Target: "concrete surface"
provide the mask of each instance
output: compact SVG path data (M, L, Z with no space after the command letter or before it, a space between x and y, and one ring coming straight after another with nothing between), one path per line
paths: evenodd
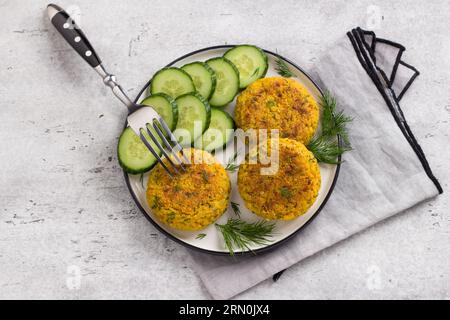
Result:
M0 298L63 298L67 299L144 298L210 298L192 270L185 264L186 250L159 233L140 213L128 193L116 157L116 145L126 114L125 109L100 82L97 76L68 46L50 25L45 12L47 1L24 1L0 0L0 115L2 122L0 133L2 148L0 154ZM423 72L402 102L410 123L446 193L429 203L422 204L345 241L293 267L276 284L268 280L238 297L243 299L366 298L384 299L391 298L450 298L450 220L448 182L449 178L450 74L450 3L417 1L263 1L63 1L59 5L81 12L81 25L109 70L115 74L133 96L157 69L184 53L207 46L228 43L252 43L279 52L311 69L322 50L353 26L372 27L381 36L396 40L408 47L404 58Z

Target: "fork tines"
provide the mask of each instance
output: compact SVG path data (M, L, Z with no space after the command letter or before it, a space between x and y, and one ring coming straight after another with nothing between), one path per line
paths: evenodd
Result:
M162 118L160 117L153 119L153 122L148 124L151 125L161 140L162 144L160 142L151 130L146 126L145 130L153 142L168 161L165 163L147 140L140 130L140 138L157 160L172 178L174 173L179 174L179 168L185 172L185 164L189 162L185 155L183 154L181 145L178 142L176 138ZM173 172L168 168L167 163L171 165ZM167 135L170 139L170 142L166 137ZM180 154L182 159L180 159L179 154Z

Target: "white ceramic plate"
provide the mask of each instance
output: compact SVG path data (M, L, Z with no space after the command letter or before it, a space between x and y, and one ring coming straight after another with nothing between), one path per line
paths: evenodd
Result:
M148 174L145 174L142 181L140 175L133 175L125 173L125 177L129 190L138 206L147 218L162 232L174 240L188 247L205 252L216 254L228 254L228 250L224 246L222 237L213 224L200 231L180 231L167 226L159 221L152 212L146 201L146 188ZM263 246L257 246L251 247L253 253L269 250L274 248L289 239L310 221L323 207L331 194L338 176L339 165L320 164L321 184L318 196L315 202L305 214L291 221L277 221L274 235L270 244ZM302 69L293 63L277 54L264 50L268 56L269 67L266 77L279 76L275 70L277 57L283 59L295 75L294 79L304 85L314 97L318 101L321 94L321 90ZM222 56L232 45L226 45L202 49L188 54L177 59L168 65L180 67L187 63L198 61L205 61L213 57ZM247 221L256 221L260 218L246 208L239 194L236 182L237 172L229 174L232 188L230 201L240 204L241 218ZM228 218L236 216L230 206L227 210L216 222L225 224ZM225 108L230 115L234 115L235 100ZM141 101L147 94L148 82L136 100ZM228 162L221 157L221 151L215 155L221 163ZM201 239L195 239L200 232L207 235ZM236 250L236 253L248 253L249 251Z

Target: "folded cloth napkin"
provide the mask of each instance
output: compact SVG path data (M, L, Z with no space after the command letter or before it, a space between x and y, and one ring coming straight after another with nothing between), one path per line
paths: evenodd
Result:
M423 152L412 133L399 106L399 102L419 73L415 68L402 61L404 47L394 42L378 38L374 33L357 28L347 33L346 37L337 42L320 60L312 73L322 88L330 91L336 98L344 112L355 119L349 127L351 142L354 150L345 154L336 188L326 206L318 216L293 239L271 252L255 256L239 257L219 257L195 252L191 253L193 267L214 299L227 299L234 296L296 263L380 221L403 211L442 192L441 186L433 175Z

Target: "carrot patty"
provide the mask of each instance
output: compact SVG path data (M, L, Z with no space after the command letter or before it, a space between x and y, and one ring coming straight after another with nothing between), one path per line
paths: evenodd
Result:
M296 81L292 79L277 77L259 79L249 86L238 96L235 111L235 119L237 126L244 130L253 129L280 129L280 138L290 138L301 142L307 144L314 134L317 128L319 119L319 108L316 102L306 88Z
M166 173L163 167L159 164L150 172L149 176L146 196L150 207L159 220L171 227L183 230L200 230L211 224L221 216L227 208L230 191L230 181L226 172L222 165L208 152L196 149L187 149L183 152L191 159L192 164L186 165L186 172L180 171L181 174L176 175L172 178ZM202 163L194 163L194 160L203 159Z
M279 139L277 145L276 140L272 148L271 143L265 144L264 148L251 150L247 159L239 168L237 185L238 184L239 192L247 208L256 214L264 218L271 220L279 219L284 220L291 220L305 213L311 206L317 197L321 182L320 172L318 164L312 153L301 143L297 141L289 139ZM248 157L255 157L261 154L261 150L271 155L274 150L278 151L278 160L275 167L273 162L271 166L275 168L271 174L261 175L261 168L268 168L268 164L263 164L259 161L253 164L249 163Z

